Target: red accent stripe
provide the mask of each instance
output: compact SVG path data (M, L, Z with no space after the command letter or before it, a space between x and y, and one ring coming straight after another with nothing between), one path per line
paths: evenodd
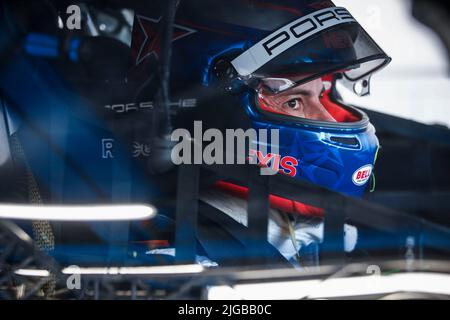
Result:
M170 247L170 244L168 240L148 240L146 241L135 241L132 243L148 245L146 246L150 249L166 248Z
M324 218L324 210L298 202L277 196L273 195L269 196L270 207L274 209L289 213L296 214L307 217ZM249 191L247 187L245 187L222 181L220 181L215 184L215 187L233 196L241 199L248 200Z

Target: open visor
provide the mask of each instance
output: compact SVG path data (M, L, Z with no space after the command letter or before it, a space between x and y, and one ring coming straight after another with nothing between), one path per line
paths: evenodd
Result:
M328 74L342 72L348 80L356 82L368 76L372 73L388 64L391 60L349 13L345 8L333 7L320 10L300 18L277 30L234 59L232 63L240 78L249 84L259 86L261 82L275 93L279 93Z

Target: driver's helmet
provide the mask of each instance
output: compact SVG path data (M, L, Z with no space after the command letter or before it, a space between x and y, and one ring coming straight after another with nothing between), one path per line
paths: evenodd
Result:
M242 127L245 123L253 129L279 129L279 142L274 160L270 163L277 172L352 196L361 196L369 183L379 146L375 131L365 113L340 101L336 85L341 82L343 90L352 90L359 95L369 94L369 81L372 74L389 63L390 59L345 8L335 6L331 1L315 0L229 0L225 1L185 0L178 3L173 35L171 67L171 87L174 101L190 101L191 117L184 115L183 119L210 119L216 124L228 118L226 126ZM149 78L148 72L159 62L161 40L162 14L165 0L136 13L132 42L133 62L132 78L144 81ZM250 157L257 162L267 156L250 149ZM201 112L193 111L197 106Z

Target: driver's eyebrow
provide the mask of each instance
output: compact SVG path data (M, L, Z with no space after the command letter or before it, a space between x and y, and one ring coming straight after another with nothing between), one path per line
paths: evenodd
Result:
M295 88L291 90L293 91L292 92L288 92L285 94L293 95L295 94L307 96L313 96L313 92L312 90L308 90L299 88Z
M293 89L292 93L290 94L296 94L303 95L309 97L313 96L314 95L314 91L310 90L300 89ZM320 96L327 91L324 85L319 95Z

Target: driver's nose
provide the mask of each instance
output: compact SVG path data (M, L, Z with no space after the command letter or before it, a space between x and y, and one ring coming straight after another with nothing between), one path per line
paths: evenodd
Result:
M327 110L320 101L320 99L318 98L313 98L309 100L308 100L306 104L305 113L306 118L308 119L321 121L332 122L337 122Z

